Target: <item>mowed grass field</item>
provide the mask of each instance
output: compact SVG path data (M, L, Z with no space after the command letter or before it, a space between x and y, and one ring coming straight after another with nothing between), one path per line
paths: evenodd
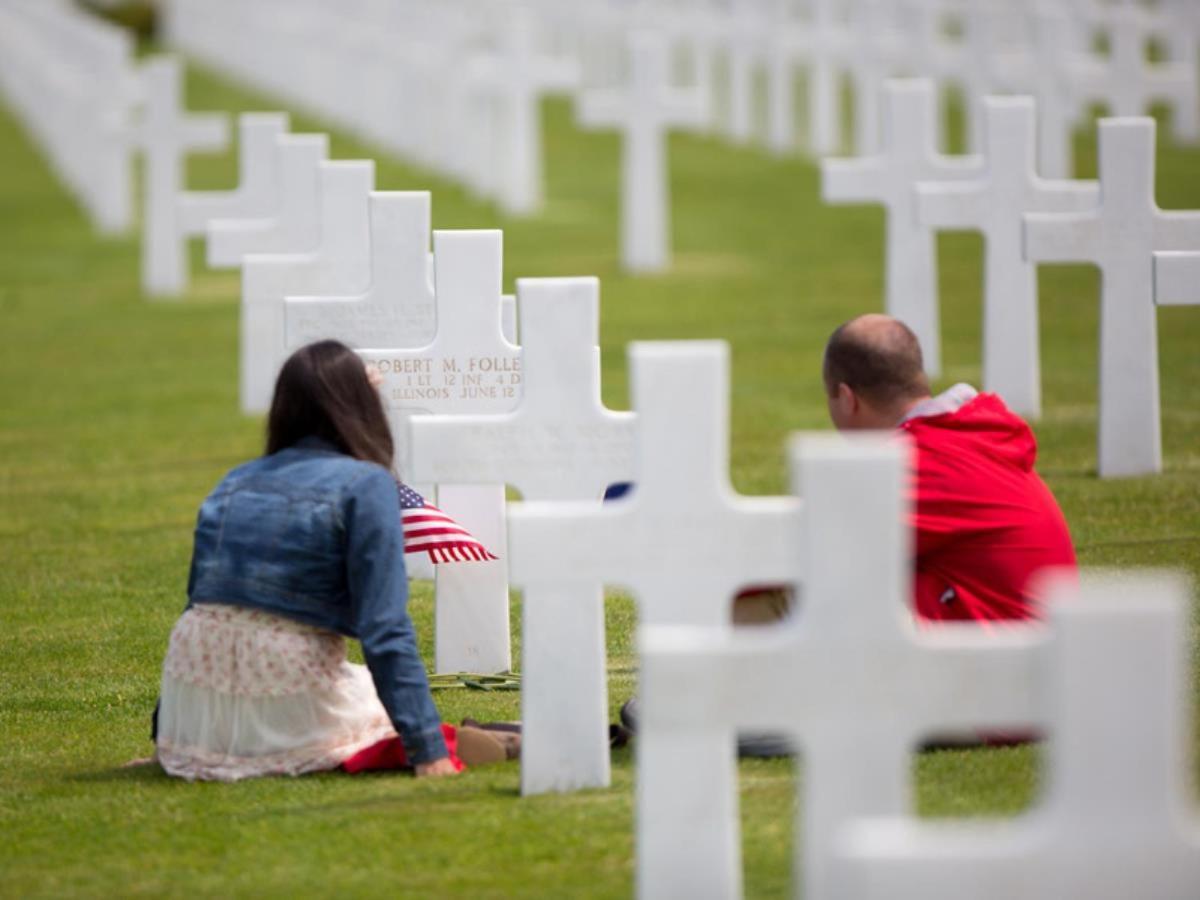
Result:
M616 751L612 789L522 800L516 763L480 770L452 780L422 783L400 774L355 778L334 774L223 785L175 782L154 769L121 769L123 761L150 753L148 729L168 634L183 605L195 509L225 470L261 451L263 422L238 415L236 389L238 275L204 271L196 245L192 289L182 301L147 300L138 288L138 239L96 237L9 113L0 111L0 896L290 896L621 897L633 888L633 758L629 750ZM818 369L823 342L837 323L882 306L882 212L821 206L815 165L688 135L670 139L676 265L667 276L630 278L616 268L619 140L613 135L580 133L565 102L546 106L547 207L531 221L509 222L455 188L334 134L334 157L376 157L380 189L432 189L435 227L503 227L506 286L519 276L598 275L602 280L603 395L612 407L627 406L626 344L635 340L723 338L732 349L732 481L740 492L765 495L787 490L784 440L792 430L828 428ZM1101 482L1095 475L1098 276L1086 267L1043 269L1041 315L1046 415L1037 425L1041 470L1060 498L1086 566L1177 567L1200 576L1200 308L1159 312L1165 472L1156 477ZM923 815L1012 815L1037 800L1041 752L1027 747L914 755L912 785ZM787 761L741 763L741 798L747 895L778 898L790 892L793 807L804 790ZM939 240L945 371L939 385L980 379L980 240L954 235ZM614 711L636 689L632 599L614 595L608 605L611 703ZM1165 208L1200 208L1200 150L1174 147L1164 137L1158 156L1158 199ZM448 689L436 695L445 719L518 717L519 696ZM198 70L189 80L190 106L233 111L275 106ZM220 189L236 182L234 157L194 158L189 185ZM433 659L430 586L416 582L411 605L427 659ZM1095 172L1095 141L1081 133L1077 150L1082 176ZM519 601L512 612L519 655ZM295 117L295 131L320 125Z

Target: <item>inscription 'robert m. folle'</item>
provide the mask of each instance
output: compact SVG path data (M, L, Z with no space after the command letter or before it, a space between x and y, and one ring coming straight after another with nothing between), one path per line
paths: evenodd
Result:
M461 398L466 399L488 398L495 399L516 398L521 379L519 358L486 356L478 357L436 359L432 357L381 359L375 363L381 375L392 376L391 401Z

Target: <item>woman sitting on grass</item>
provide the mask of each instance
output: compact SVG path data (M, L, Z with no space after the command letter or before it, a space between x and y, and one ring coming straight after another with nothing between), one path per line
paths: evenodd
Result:
M169 774L185 778L230 781L248 777L327 770L412 766L418 776L454 775L467 763L505 758L504 747L492 734L440 724L407 610L407 585L397 485L391 474L393 443L380 399L356 353L338 342L324 341L301 348L282 366L269 415L266 455L230 471L199 507L186 609L173 630L164 664L157 724L157 759ZM347 662L344 635L361 640L366 667Z

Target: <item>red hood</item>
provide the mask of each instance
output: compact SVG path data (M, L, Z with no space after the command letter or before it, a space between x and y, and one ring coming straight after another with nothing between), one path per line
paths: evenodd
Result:
M920 432L934 443L949 448L955 445L969 446L1024 471L1032 471L1035 462L1037 450L1036 440L1028 425L1019 417L1010 411L999 396L991 393L981 393L955 411L938 415L919 417L904 422L898 428L915 435Z

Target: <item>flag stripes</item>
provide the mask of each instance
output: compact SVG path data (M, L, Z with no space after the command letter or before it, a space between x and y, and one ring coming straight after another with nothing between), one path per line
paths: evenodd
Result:
M498 559L486 547L452 518L428 502L416 492L405 485L400 485L400 492L405 553L427 553L434 564L455 562L484 561Z

